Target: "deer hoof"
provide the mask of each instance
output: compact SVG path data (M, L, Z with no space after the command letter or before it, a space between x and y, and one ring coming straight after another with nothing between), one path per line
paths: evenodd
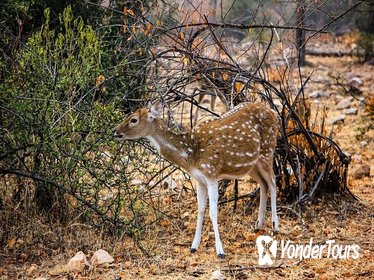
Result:
M195 253L197 250L198 249L192 248L190 250L191 253Z
M218 258L224 259L225 255L223 254L218 254L218 256L217 254Z
M273 221L273 227L272 231L273 235L277 235L279 232L279 231L278 227L275 227L275 223Z

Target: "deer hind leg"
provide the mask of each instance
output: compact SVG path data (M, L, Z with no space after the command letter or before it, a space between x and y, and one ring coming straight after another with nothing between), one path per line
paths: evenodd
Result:
M196 106L196 109L194 117L194 125L196 125L198 121L199 115L199 108L200 107ZM199 96L198 94L198 99L197 103L200 104L201 104L204 97L204 96L205 95L200 92Z
M216 251L218 257L222 258L224 257L224 253L222 243L220 239L219 231L218 226L218 182L214 181L210 181L207 185L208 190L209 202L209 213L212 223L215 237Z
M192 253L196 252L200 244L201 240L202 229L205 210L208 196L207 189L206 185L199 183L198 182L197 189L197 193L198 211L197 222L195 234L194 239L192 243L191 249L190 249Z
M211 99L210 110L213 112L215 112L215 106L217 95L215 92L212 96L211 94Z
M266 180L262 177L260 172L257 167L256 165L251 172L250 175L260 186L260 198L259 209L258 218L256 222L255 232L263 228L265 220L266 209L267 201L268 186Z
M276 233L279 231L279 222L277 214L276 201L276 189L275 176L272 167L272 159L266 160L260 159L258 165L258 170L260 174L260 175L265 181L268 187L269 193L270 191L271 206L272 220L273 232Z

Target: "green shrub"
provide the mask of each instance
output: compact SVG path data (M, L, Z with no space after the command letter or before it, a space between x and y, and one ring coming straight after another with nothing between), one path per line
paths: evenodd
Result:
M45 11L46 21L42 29L31 36L24 47L18 54L18 65L6 78L4 83L1 87L1 99L3 103L1 114L1 127L3 131L3 136L0 141L1 149L6 156L3 162L5 170L20 170L33 178L40 177L44 180L35 179L35 198L39 207L47 211L56 204L65 205L62 194L67 192L74 195L75 190L83 190L86 185L83 179L88 173L85 161L96 159L102 151L104 145L109 151L111 143L109 139L111 126L121 118L115 109L116 101L103 105L100 98L106 93L96 87L95 80L102 72L101 59L102 51L99 39L91 26L84 24L80 17L74 19L72 9L68 6L59 18L61 25L65 28L60 32L49 29L49 9Z
M360 32L358 35L356 42L357 46L357 54L361 59L363 62L368 61L370 58L374 57L374 34L367 34L369 33Z

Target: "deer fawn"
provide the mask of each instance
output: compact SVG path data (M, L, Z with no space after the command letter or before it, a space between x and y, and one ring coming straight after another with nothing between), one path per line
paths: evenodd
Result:
M191 248L191 252L195 252L200 244L203 220L207 199L209 197L209 214L212 222L215 237L216 251L219 257L224 257L224 252L219 234L217 219L218 189L218 179L234 179L242 177L248 174L260 184L260 201L258 218L256 226L257 230L263 228L266 210L267 192L270 191L273 229L277 233L279 225L276 208L276 189L274 172L272 168L274 151L276 142L277 126L277 118L275 113L262 103L242 103L220 117L203 123L195 127L192 131L181 134L176 133L167 127L166 122L160 118L163 109L159 104L137 110L114 129L114 136L120 140L144 138L148 139L163 157L187 171L197 182L198 215L195 235Z

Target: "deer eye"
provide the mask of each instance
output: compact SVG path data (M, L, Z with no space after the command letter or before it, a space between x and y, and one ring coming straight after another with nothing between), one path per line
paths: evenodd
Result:
M135 124L138 122L138 119L134 118L133 117L130 121L130 123Z

